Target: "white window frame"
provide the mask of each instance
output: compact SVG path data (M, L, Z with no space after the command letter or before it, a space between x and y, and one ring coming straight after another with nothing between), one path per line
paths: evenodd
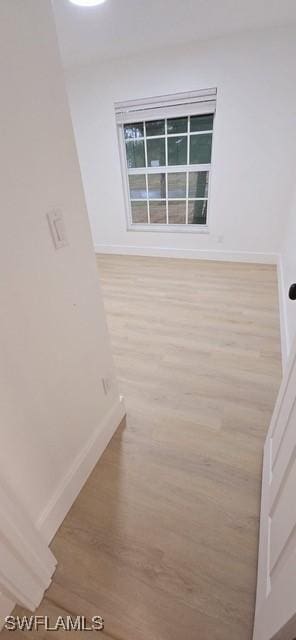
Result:
M124 196L127 225L127 230L137 232L192 233L209 234L211 177L213 164L213 147L216 99L217 89L209 89L204 91L189 92L138 100L115 103L115 109ZM209 171L208 193L207 198L194 198L194 200L207 200L207 224L188 224L188 190L189 178L186 179L186 196L182 198L168 198L168 188L166 188L166 198L148 199L148 186L146 183L147 191L148 217L149 222L149 201L166 201L166 223L132 223L131 203L128 176L145 173L147 182L147 174L165 173L167 186L167 174L179 172L187 173L195 171ZM144 136L136 139L145 141L145 154L147 166L147 139L155 139L164 138L166 142L165 148L166 166L150 167L143 167L131 169L127 166L126 147L126 142L124 134L124 124L143 121L145 129L148 120L165 120L165 135L147 136L144 129ZM190 164L189 160L190 148L190 136L206 134L212 133L212 151L211 164ZM167 165L167 140L171 137L179 137L187 134L187 165ZM179 201L186 199L186 224L168 224L168 200ZM213 113L213 127L210 131L190 132L189 128L190 120L189 116L205 114ZM188 128L186 133L167 133L167 119L188 116ZM138 200L143 202L143 198Z

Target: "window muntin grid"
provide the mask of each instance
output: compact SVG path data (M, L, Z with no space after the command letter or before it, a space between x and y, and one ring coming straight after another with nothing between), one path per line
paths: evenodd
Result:
M126 155L129 188L130 212L132 225L207 225L208 195L211 160L213 125L213 113L194 116L189 116L137 122L124 125L124 140Z

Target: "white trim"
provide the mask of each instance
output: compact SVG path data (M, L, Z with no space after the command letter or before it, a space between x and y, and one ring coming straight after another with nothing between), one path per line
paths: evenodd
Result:
M218 250L205 250L183 249L168 247L159 247L124 245L111 245L95 244L95 252L99 254L137 255L142 256L180 258L190 259L241 262L268 264L277 264L278 254L274 253L248 252L241 252Z
M148 193L148 172L144 173L145 177L146 191L147 216L148 224L150 224L150 211ZM129 211L127 214L127 222L129 227L132 223L131 200L129 196L129 173L128 173L127 178L128 186L127 185L128 195L128 201ZM147 156L147 143L146 128L146 124L144 120L143 125L144 129L144 139L143 137L144 143L145 164L147 168L148 163ZM123 133L123 140L124 138L124 131ZM143 175L144 174L139 174L139 175ZM125 155L125 150L124 153ZM127 162L126 165L127 167Z
M143 231L147 232L168 230L170 232L208 233L209 200L211 163L201 164L188 164L189 160L189 144L187 144L187 165L166 165L155 167L128 168L123 129L121 126L118 126L118 138L120 150L121 168L126 213L127 231ZM186 199L186 222L182 225L173 225L169 223L168 216L168 181L167 177L168 173L186 173L186 198L180 198L180 200ZM188 198L188 191L189 173L204 172L209 172L208 196L203 198ZM196 201L194 200L208 201L207 212L207 224L188 224L188 209L189 201ZM166 198L149 198L148 187L148 175L153 174L159 175L161 173L166 175ZM152 200L159 201L161 200L166 201L166 222L161 225L157 225L150 222L150 203ZM129 177L132 175L144 175L146 184L146 198L130 198ZM132 222L132 201L146 202L147 206L147 216L148 222L140 225ZM145 134L144 141L145 164L147 164L147 140ZM168 159L167 138L165 136L165 157L167 163ZM146 135L146 124L144 121L144 131ZM167 120L165 120L165 130L167 130ZM179 198L170 198L176 200Z
M152 174L167 173L183 173L187 172L191 173L194 172L211 171L211 163L206 164L195 164L173 165L166 165L154 167L128 168L127 171L128 175L143 175L146 173Z
M4 617L10 615L16 602L24 607L34 611L40 603L46 590L49 586L56 566L56 559L48 547L49 543L56 532L83 486L93 468L99 459L117 428L125 415L124 403L122 398L118 398L98 426L86 444L74 460L72 466L67 472L34 526L23 507L17 500L5 482L4 478L0 478L0 631L5 622Z
M43 511L38 519L37 526L43 535L48 544L52 539L79 493L91 472L101 456L125 415L125 408L123 399L122 397L116 401L107 414L99 424L96 429L83 448L75 458L72 465L63 478L48 504Z
M281 344L282 362L282 367L284 372L287 364L289 353L289 348L290 344L288 327L287 308L287 296L288 294L285 288L282 257L279 253L277 263L278 292L279 301L280 321Z
M200 113L215 113L217 88L210 88L210 89L179 93L125 101L123 102L115 102L115 108L116 120L118 124L136 121L137 119L142 120L157 119L167 117L162 114L170 114L169 117L188 115L192 115Z
M217 92L217 88L209 88L200 90L185 92L180 92L176 94L167 94L146 98L141 98L114 103L116 111L128 110L129 111L135 109L135 110L152 107L163 106L168 106L178 104L184 104L202 101L206 99L212 99L216 97Z
M0 631L1 631L4 625L5 621L5 617L11 615L12 612L16 604L16 602L12 600L0 592Z
M139 232L160 233L164 233L199 234L209 234L209 228L207 224L177 224L155 223L151 224L131 223L127 230L129 232ZM150 202L161 202L165 203L167 201L165 199L161 199L153 200L151 198ZM176 197L175 199L169 199L168 202L174 201L178 201ZM134 200L130 202L145 202L144 200L138 201ZM188 202L197 201L197 200L188 199ZM179 200L180 201L185 201L185 198ZM202 199L203 201L208 199Z
M184 197L170 197L166 198L160 197L150 198L148 199L152 202L180 201L184 201L187 199L194 202L197 201L206 201L209 199L206 197L202 197L204 198L199 197L193 198L195 197L187 197L185 194ZM146 198L131 198L131 202L146 202ZM140 223L132 223L136 226Z
M38 606L46 590L49 586L56 566L56 559L48 548L47 543L31 521L22 504L17 499L4 478L0 477L0 604L1 612L0 629L4 622L3 617L11 612L12 605L16 602L26 608L33 610Z
M215 114L216 101L212 100L207 102L205 101L201 103L194 103L191 105L179 105L167 107L155 107L145 110L119 113L121 112L116 112L116 119L117 125L121 125L130 124L139 121L161 120L167 118L171 119L172 118L185 117L199 115ZM181 133L177 135L187 135Z
M130 199L128 177L128 170L126 154L123 128L120 126L116 126L118 139L119 149L120 162L121 174L123 190L125 209L126 219L126 226L127 230L128 230L132 222L131 204ZM148 209L148 220L150 223L149 201L147 205ZM148 196L148 189L147 176L146 179L146 190ZM145 155L145 161L147 165L147 155ZM144 153L147 154L147 149Z
M169 217L168 196L168 173L165 173L165 179L166 199L166 225L170 224L169 223ZM167 124L167 120L165 117L165 161L166 167L168 164L168 143ZM147 193L148 199L149 202L149 193ZM188 140L187 142L187 147L188 145Z

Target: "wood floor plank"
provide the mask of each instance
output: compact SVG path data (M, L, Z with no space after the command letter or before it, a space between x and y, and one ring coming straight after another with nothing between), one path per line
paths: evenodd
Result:
M127 424L120 427L77 499L52 543L52 549L58 560L58 569L38 613L84 615L89 618L99 613L105 620L104 637L116 640L223 640L251 640L255 597L262 449L281 377L281 365L276 271L274 266L139 257L101 255L97 259L113 350L121 391L126 398Z

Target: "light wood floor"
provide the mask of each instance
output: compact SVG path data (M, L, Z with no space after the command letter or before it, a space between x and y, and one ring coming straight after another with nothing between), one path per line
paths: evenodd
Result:
M100 256L98 265L121 392L125 396L128 415L126 428L120 428L67 516L52 545L58 566L53 582L38 612L53 616L69 613L89 616L100 614L106 619L103 637L119 640L251 640L255 592L262 446L280 382L280 347L276 273L273 266L116 256Z

